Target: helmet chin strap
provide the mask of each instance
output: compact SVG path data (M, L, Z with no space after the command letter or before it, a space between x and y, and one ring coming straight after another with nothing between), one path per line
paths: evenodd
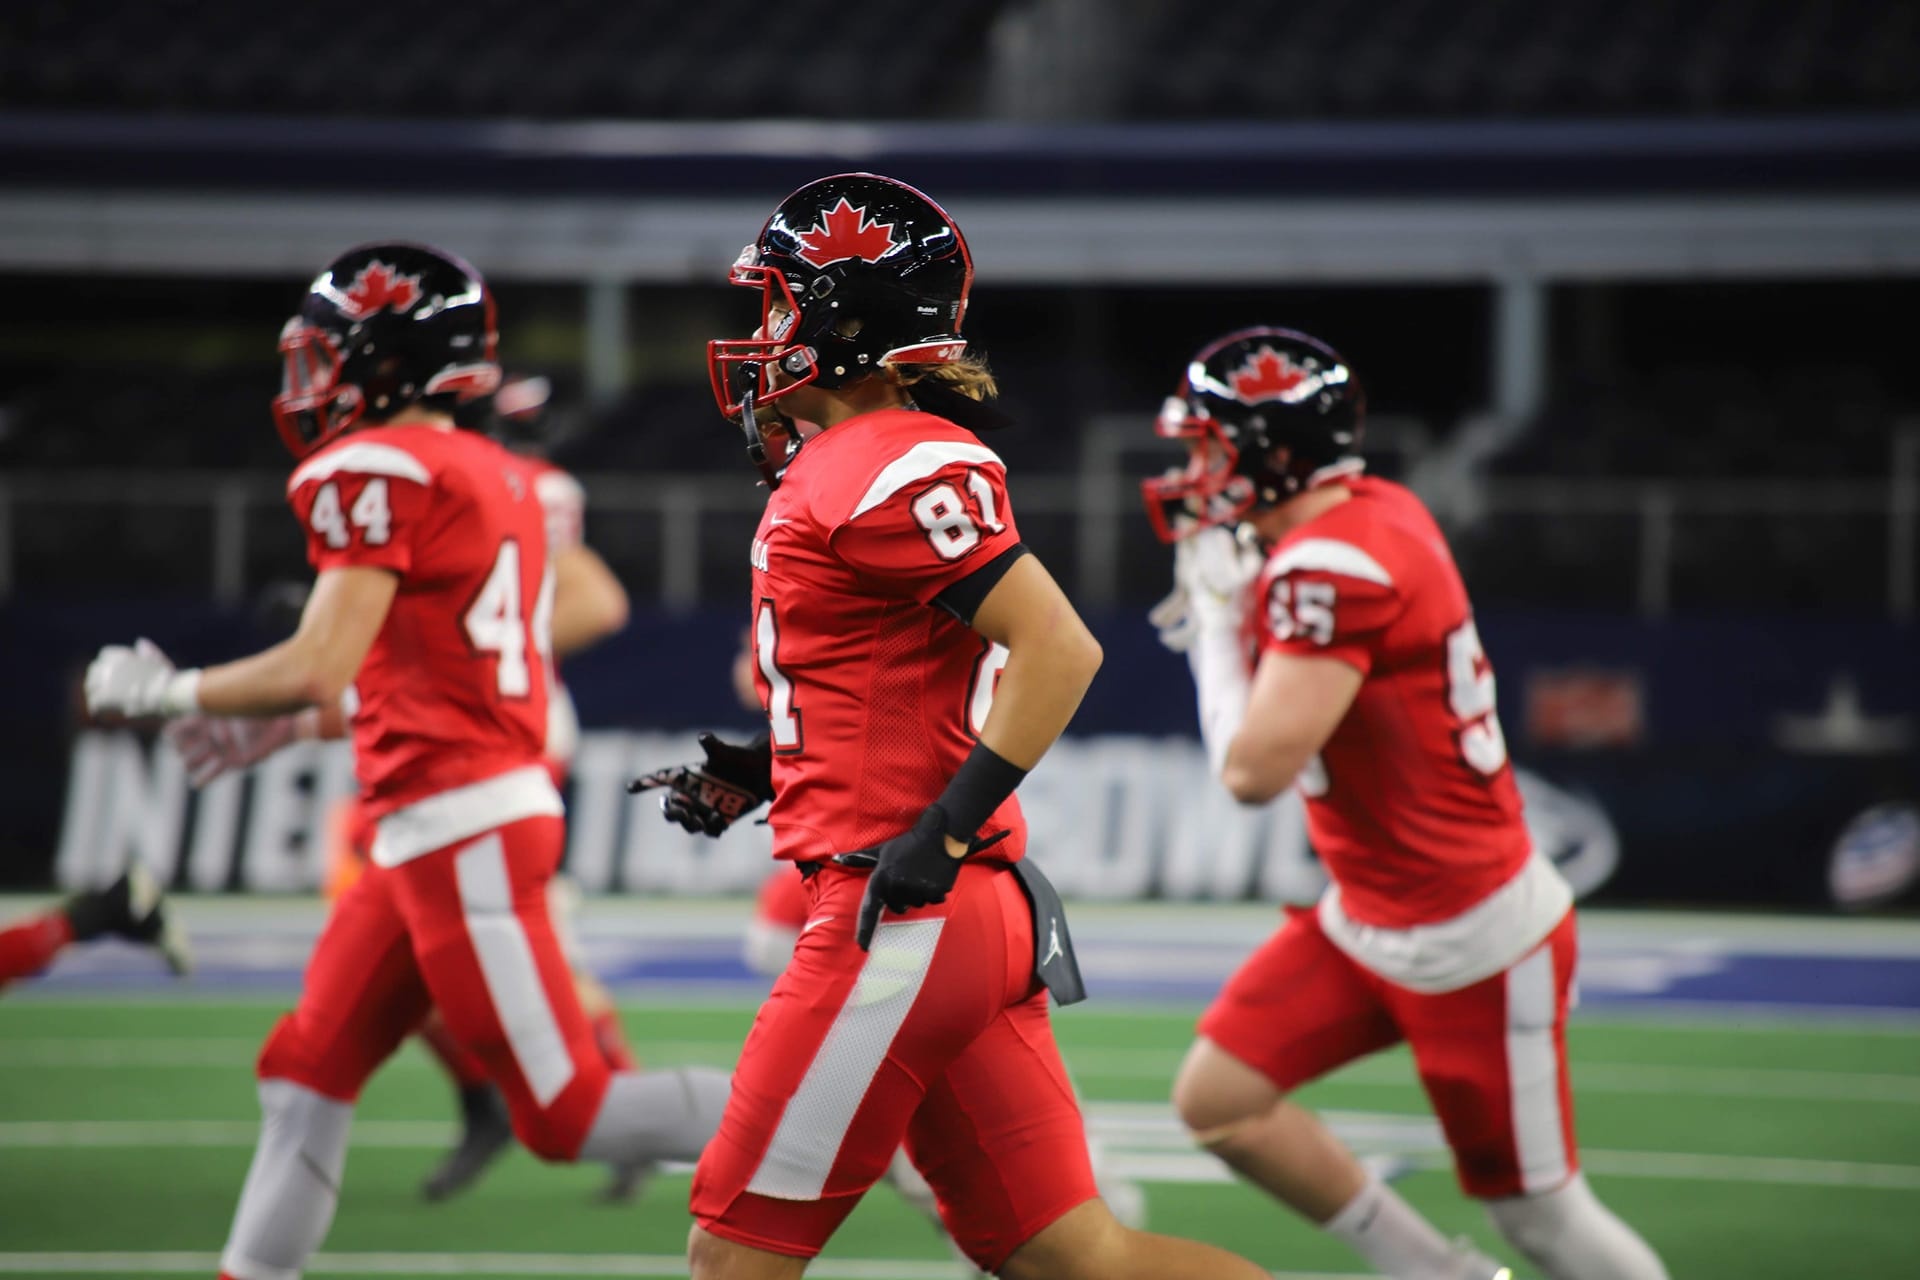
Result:
M784 467L774 463L769 456L764 437L761 432L756 413L757 391L749 389L742 397L740 419L749 458L761 475L770 492L778 489Z

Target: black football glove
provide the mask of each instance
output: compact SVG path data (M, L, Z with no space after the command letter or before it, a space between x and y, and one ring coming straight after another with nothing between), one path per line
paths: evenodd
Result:
M942 903L956 881L962 861L1000 842L1010 833L1004 830L984 840L974 840L962 857L953 857L946 848L947 813L938 803L927 807L911 829L875 847L835 856L834 861L844 866L873 868L860 906L855 937L862 950L868 949L884 908L898 914L923 906Z
M630 794L661 787L669 788L662 800L662 813L690 832L718 836L736 820L773 799L770 740L764 735L745 746L726 742L711 733L702 733L697 740L707 757L704 762L687 763L657 770L627 783Z

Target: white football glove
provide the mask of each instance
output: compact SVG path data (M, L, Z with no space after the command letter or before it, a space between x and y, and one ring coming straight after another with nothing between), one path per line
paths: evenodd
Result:
M1202 627L1238 629L1244 617L1250 590L1265 561L1256 544L1241 539L1232 529L1215 526L1186 535L1174 544L1174 589L1149 611L1148 617L1159 633L1160 643L1173 652L1188 652Z
M1195 636L1197 628L1191 613L1191 601L1184 587L1176 585L1172 591L1149 610L1147 619L1156 628L1160 643L1172 652L1183 653L1189 649Z
M131 648L117 645L104 647L89 666L85 679L85 700L90 715L116 714L130 719L157 716L174 717L187 714L197 709L197 690L201 674L198 668L180 672L154 643L142 637Z
M1194 625L1239 628L1245 616L1251 589L1265 562L1257 546L1241 540L1232 528L1215 526L1202 529L1176 544L1175 569L1176 591L1185 591Z
M234 717L191 714L169 722L163 735L184 760L191 785L200 789L221 776L250 767L293 742L315 736L318 715L313 710L269 717Z

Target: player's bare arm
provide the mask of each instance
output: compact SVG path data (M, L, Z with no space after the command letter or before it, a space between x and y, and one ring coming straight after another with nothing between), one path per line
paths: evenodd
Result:
M1340 659L1270 651L1261 658L1254 675L1244 720L1230 743L1220 777L1231 794L1243 805L1263 805L1285 791L1336 730L1362 686L1362 672Z
M586 544L578 543L558 549L552 558L555 581L555 600L552 621L552 638L555 657L566 658L622 630L627 624L631 612L627 592L601 556Z
M357 674L385 619L399 584L399 577L388 570L368 567L341 567L320 572L295 635L261 653L202 671L198 707L211 715L265 716L314 707L338 707L341 696Z
M971 622L975 631L1007 648L1010 655L997 686L993 707L980 732L980 742L1021 769L1031 769L1058 738L1076 711L1103 659L1101 647L1054 579L1036 557L1022 556L983 599Z
M1009 655L979 740L941 795L907 832L875 848L840 856L846 864L872 866L856 936L861 946L868 945L884 908L897 913L944 900L957 875L960 860L990 848L1002 836L977 837L990 815L1004 803L1069 723L1102 660L1102 650L1045 568L1022 549L1014 549L1006 565L983 570L998 577L973 609L969 624L982 636L1006 647Z
M381 568L341 567L321 572L295 635L257 655L202 670L177 670L158 648L145 640L132 647L108 646L95 658L86 675L86 694L89 711L138 718L152 716L277 716L313 708L336 709L381 628L398 586L398 576Z

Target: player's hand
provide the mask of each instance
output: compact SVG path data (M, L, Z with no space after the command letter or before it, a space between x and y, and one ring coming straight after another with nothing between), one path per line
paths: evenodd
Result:
M669 791L662 799L662 814L692 833L719 836L736 820L773 799L770 740L765 736L745 745L727 743L711 733L702 733L698 739L707 759L653 771L627 784L630 794L663 787Z
M975 839L964 851L956 854L948 841L946 811L938 804L930 805L908 831L874 847L835 856L834 861L843 866L872 868L860 907L855 937L862 950L868 949L884 908L899 915L919 907L942 903L953 886L964 860L1000 842L1011 832L1004 830L983 840Z
M1198 627L1192 614L1191 599L1185 587L1177 584L1173 590L1148 611L1148 620L1157 632L1160 643L1174 653L1184 653L1191 647Z
M1201 529L1175 544L1175 592L1184 590L1188 600L1188 614L1194 627L1228 626L1237 628L1243 620L1253 587L1265 560L1257 547L1241 540L1234 530L1220 525Z
M162 734L184 760L191 785L198 789L229 773L245 769L301 738L300 713L269 717L234 717L193 714L168 722Z
M131 719L155 716L177 716L193 711L198 671L180 672L152 641L142 638L131 647L114 645L102 648L87 670L85 681L85 699L89 715L115 714Z

